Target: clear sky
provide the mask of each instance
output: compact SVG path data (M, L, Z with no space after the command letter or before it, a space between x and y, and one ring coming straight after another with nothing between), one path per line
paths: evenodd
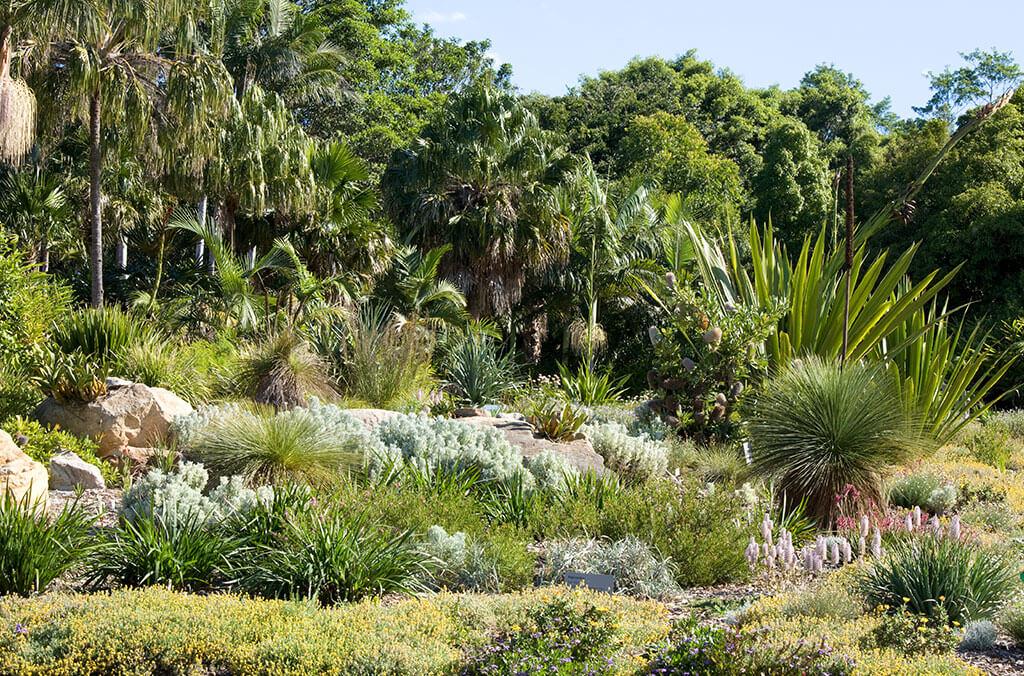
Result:
M578 82L579 76L622 67L634 56L658 55L671 58L695 47L700 56L740 75L749 86L779 85L786 88L796 85L803 74L819 63L833 63L860 78L876 100L890 95L895 113L908 117L912 106L921 104L929 98L926 72L959 63L958 53L978 47L1011 51L1019 62L1024 62L1024 0L824 0L817 2L788 0L492 0L406 0L415 20L433 25L438 34L469 40L489 38L496 61L512 63L515 83L523 92L537 91L556 96Z

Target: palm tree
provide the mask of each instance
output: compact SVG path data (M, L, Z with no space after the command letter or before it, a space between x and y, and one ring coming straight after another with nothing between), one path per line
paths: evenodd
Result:
M441 116L431 124L411 147L395 153L381 181L385 209L409 242L428 250L451 242L452 249L442 262L441 271L464 292L473 317L508 316L520 299L528 274L540 273L566 257L570 236L568 223L560 216L554 193L574 165L571 157L550 133L541 129L536 118L511 94L482 81L452 98Z
M70 215L67 198L62 186L61 176L46 172L38 165L10 174L0 183L0 209L3 225L14 233L27 248L42 271L49 270L50 249L55 242L66 243L74 237L68 225Z
M101 307L104 300L103 275L103 230L101 185L103 158L104 124L125 146L140 147L161 125L174 125L183 134L190 123L198 123L204 116L221 114L230 88L226 73L220 65L207 58L187 38L194 19L189 13L193 7L183 1L149 2L145 0L93 0L79 19L74 35L53 45L55 60L55 78L57 85L69 95L79 116L88 120L90 175L89 209L91 305Z
M466 309L466 299L454 285L438 278L442 259L451 249L451 245L445 245L422 253L414 247L401 247L392 260L392 268L379 284L376 294L397 312L403 319L414 323L421 322L435 326L465 326L469 318Z

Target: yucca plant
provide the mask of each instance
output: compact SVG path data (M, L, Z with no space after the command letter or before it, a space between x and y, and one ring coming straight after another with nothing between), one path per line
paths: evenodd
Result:
M362 465L362 455L352 440L339 439L330 428L326 428L314 417L306 415L301 409L275 415L259 411L234 414L213 422L190 444L189 455L204 464L211 473L220 476L242 476L251 485L255 486L295 481L316 485L330 485Z
M872 606L884 605L893 610L903 608L920 615L932 615L941 607L952 621L963 623L974 620L991 618L1008 599L1015 585L1016 572L1011 562L1002 556L977 544L939 535L926 534L919 536L908 536L890 543L883 558L875 561L860 574L859 586Z
M460 402L472 406L480 406L497 403L503 396L515 388L519 383L518 369L511 352L504 352L493 338L482 334L472 333L446 349L444 361L444 376L449 387Z
M365 515L353 515L340 508L332 507L325 513L312 513L287 520L280 536L271 542L258 544L245 550L236 569L240 586L251 593L271 598L294 599L312 599L324 604L332 604L391 593L409 593L424 590L421 580L426 579L429 562L415 547L410 532L394 534L380 524L371 522Z
M78 508L76 503L67 506L54 518L49 518L40 504L34 503L28 494L18 500L10 491L5 491L0 500L0 594L18 594L24 596L43 592L54 580L78 566L89 553L93 537L90 531L95 519Z
M311 347L302 336L292 330L283 330L246 348L239 356L235 368L234 380L238 391L257 403L270 405L279 410L302 405L312 396L328 400L336 394L328 365Z
M917 427L911 424L891 378L882 367L850 362L843 366L834 361L813 357L793 364L767 383L751 408L747 419L752 448L754 473L773 480L778 491L792 500L807 500L808 513L825 526L833 523L837 514L836 498L848 486L854 487L863 503L881 504L883 499L882 482L885 471L891 466L911 456L924 446Z
M199 514L167 520L152 514L143 514L131 520L122 520L118 528L99 544L91 556L88 568L87 583L90 587L101 588L112 584L138 587L160 585L175 589L191 591L211 589L225 582L225 572L229 567L229 556L240 545L236 538L222 529L210 529Z

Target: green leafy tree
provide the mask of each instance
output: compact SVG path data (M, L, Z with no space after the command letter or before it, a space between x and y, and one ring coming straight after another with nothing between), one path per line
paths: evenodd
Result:
M441 273L452 280L466 296L470 313L475 317L508 316L521 297L526 278L564 259L570 234L564 220L560 218L553 192L563 181L574 162L555 136L540 129L535 117L510 94L487 84L478 84L457 95L411 147L395 153L381 182L385 209L406 239L427 250L450 242L452 249L442 263Z
M929 72L928 76L933 94L925 106L914 108L915 112L927 117L934 117L945 120L951 126L966 108L983 102L994 101L1006 92L1011 90L1024 80L1024 72L1009 52L976 50L959 54L967 64L954 69L949 67L938 73Z

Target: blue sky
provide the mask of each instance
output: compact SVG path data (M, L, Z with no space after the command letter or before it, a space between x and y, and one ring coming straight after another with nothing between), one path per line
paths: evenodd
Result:
M833 63L861 78L875 99L890 95L895 113L911 115L911 107L928 99L926 72L959 63L958 53L978 47L1012 51L1019 62L1024 62L1024 0L858 0L813 2L792 0L628 0L406 0L415 20L432 24L439 35L471 39L490 38L495 59L513 64L515 84L522 90L558 95L577 82L580 75L621 67L635 56L659 55L671 58L695 47L702 57L739 74L749 86L795 86L803 74L819 63Z

